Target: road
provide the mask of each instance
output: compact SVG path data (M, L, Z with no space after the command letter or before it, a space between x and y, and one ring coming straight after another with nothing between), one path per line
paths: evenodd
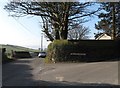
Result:
M118 61L107 62L103 62L85 63L62 63L48 64L44 64L43 59L39 58L32 58L28 59L20 59L15 61L11 63L4 64L2 67L3 79L3 86L44 86L65 85L102 85L117 85L118 83Z

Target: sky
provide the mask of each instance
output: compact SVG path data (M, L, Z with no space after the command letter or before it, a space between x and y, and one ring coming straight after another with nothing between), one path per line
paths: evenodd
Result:
M41 30L42 30L40 22L40 20L41 22L40 17L27 16L25 17L18 18L14 18L10 16L9 17L9 13L3 9L5 4L6 4L6 1L8 0L4 1L5 0L1 1L0 2L0 26L1 24L0 29L0 44L6 44L17 45L26 47L31 48L37 49L41 47L40 45L41 43L41 35L42 37L41 32L42 34ZM43 37L43 47L46 48L49 43L48 41L47 43L47 39Z
M7 1L10 1L8 0L0 0L0 44L8 44L22 46L30 48L37 49L41 47L40 44L41 46L41 38L42 34L41 30L42 30L40 22L41 22L41 21L40 17L36 16L27 16L18 18L14 18L10 16L9 17L9 13L3 9L6 4ZM90 21L85 23L84 26L89 27L91 31L90 35L89 35L91 39L94 39L94 33L98 32L97 31L94 27L95 23L97 23L98 20L95 16L93 19L92 17ZM44 48L48 48L47 47L50 42L49 43L45 37L43 37L43 43L42 43Z

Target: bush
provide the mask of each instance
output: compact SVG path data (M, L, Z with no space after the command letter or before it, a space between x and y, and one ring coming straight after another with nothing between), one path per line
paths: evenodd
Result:
M51 43L48 45L47 56L45 59L46 63L47 61L52 62L58 62L73 61L78 60L78 57L74 56L71 56L72 51L73 52L77 52L75 53L79 52L79 51L78 47L80 47L75 45L77 44L73 44L70 42L67 41L69 40L56 40L52 43Z
M47 55L46 59L45 57L46 61L54 62L58 62L65 61L67 58L67 54L65 49L68 47L65 47L69 45L67 40L55 40L54 42L49 44L48 47L47 51Z
M14 58L31 58L31 56L29 52L27 51L15 51L14 54Z
M59 62L66 61L68 56L69 56L69 52L68 54L67 52L69 48L69 44L67 40L57 40L53 42L53 59L57 62Z
M120 58L119 49L118 51L119 41L95 41L97 40L93 41L89 40L89 41L84 40L80 41L75 41L59 40L55 40L54 42L49 44L47 52L46 62L56 62L75 61L79 62L77 61L99 61L108 60L116 58ZM77 55L72 55L72 53L74 53ZM86 54L84 55L78 55L80 54Z
M51 42L48 46L47 53L47 55L45 59L45 63L48 63L52 61L53 53L53 49L52 44Z
M5 63L10 61L10 58L8 58L5 52L6 52L6 48L2 48L2 62Z

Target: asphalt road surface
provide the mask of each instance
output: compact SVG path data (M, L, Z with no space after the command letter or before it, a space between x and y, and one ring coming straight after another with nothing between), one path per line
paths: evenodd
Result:
M20 59L10 63L4 64L3 63L2 70L2 85L5 86L53 86L57 85L59 86L63 85L67 86L86 85L118 85L118 61L101 62L85 63L61 63L49 64L45 64L41 58L29 58L25 59Z

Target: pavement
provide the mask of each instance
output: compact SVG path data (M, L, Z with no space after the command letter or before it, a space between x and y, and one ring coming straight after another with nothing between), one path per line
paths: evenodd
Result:
M2 70L2 85L5 86L56 86L77 86L75 85L84 86L93 85L97 86L104 85L109 85L111 86L118 85L119 80L118 79L118 61L99 62L83 63L64 63L46 64L44 63L42 58L28 58L26 59L19 59L10 63L4 64L3 63Z

